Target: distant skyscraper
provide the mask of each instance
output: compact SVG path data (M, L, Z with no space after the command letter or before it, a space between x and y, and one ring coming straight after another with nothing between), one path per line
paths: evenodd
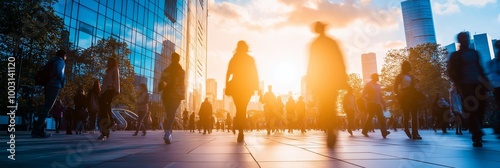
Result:
M436 39L434 26L433 21L432 10L430 0L407 0L402 2L401 2L405 33L407 47L414 47L420 44L429 43L436 43Z
M459 43L454 42L450 44L446 46L445 45L445 49L446 49L448 53L448 57L454 52L458 50L460 45L459 44Z
M482 33L484 34L477 34L473 36L474 40L475 48L479 53L480 57L480 62L484 69L487 70L486 66L489 61L494 58L494 53L493 55L494 49L493 51L493 46L491 38L487 33Z
M494 46L495 44L498 40L499 39L495 39L493 40L492 41L493 47L494 53L493 53L495 56L495 58L499 59L500 56L498 54L499 50Z
M217 99L217 83L215 79L209 78L206 82L206 96L212 104L216 104L215 103Z
M371 75L378 72L377 67L376 54L374 53L365 53L367 54L362 54L361 58L362 60L362 64L363 80L364 84L368 83L371 79Z

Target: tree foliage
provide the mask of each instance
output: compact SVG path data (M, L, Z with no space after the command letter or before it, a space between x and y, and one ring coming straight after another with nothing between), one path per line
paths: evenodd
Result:
M445 74L447 56L447 52L444 48L439 46L438 44L427 43L425 44L419 45L413 48L406 48L388 51L388 52L385 58L385 63L382 68L381 78L380 82L385 93L385 98L391 111L396 113L400 113L399 104L396 99L396 96L393 92L395 77L400 73L402 62L406 60L410 62L412 66L412 70L411 72L416 78L416 85L420 91L422 91L428 98L420 102L426 110L432 102L436 93L442 93L443 96L447 97L450 84Z
M35 1L21 0L1 0L0 4L0 59L3 65L10 56L16 58L16 81L18 84L16 88L32 88L30 89L22 89L19 95L31 95L28 97L21 97L18 99L21 115L26 111L23 107L29 106L38 107L41 103L41 91L40 87L33 87L34 83L34 77L39 67L46 63L54 54L59 49L64 48L65 35L63 19L55 15L52 5L58 1L48 0L39 0ZM0 79L6 79L6 68L0 69ZM0 89L0 95L6 95L5 89ZM0 85L2 88L6 88L6 83L2 82ZM31 90L37 93L23 93L27 90ZM2 101L0 104L4 107L6 102Z
M61 92L60 97L63 100L73 100L73 97L79 86L89 91L94 81L103 77L105 72L108 58L113 58L117 60L119 65L121 94L120 94L114 98L114 104L124 106L129 109L133 110L136 98L136 94L134 84L134 71L128 56L131 53L125 42L120 42L110 36L108 39L101 39L94 45L81 51L72 51L70 52L66 61L67 85ZM68 104L73 106L73 101L69 101Z

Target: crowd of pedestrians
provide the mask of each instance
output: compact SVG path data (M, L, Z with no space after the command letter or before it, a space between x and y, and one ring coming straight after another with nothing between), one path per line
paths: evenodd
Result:
M395 77L393 92L396 96L402 112L402 119L392 116L387 124L384 112L388 109L379 81L379 74L371 74L371 81L365 84L361 98L356 99L352 88L349 84L343 57L336 40L326 35L326 24L317 21L313 26L313 32L317 34L310 47L307 74L307 85L312 94L312 99L307 100L299 96L296 102L292 95L285 101L274 93L272 85L268 86L265 95L259 88L259 79L254 58L248 54L250 46L244 41L238 41L235 52L228 65L225 84L225 95L232 97L236 108L236 114L233 118L228 112L225 119L216 120L213 114L213 108L208 98L202 103L196 121L196 114L185 109L182 114L182 128L193 133L197 129L204 134L211 134L213 129L237 133L237 142L244 142L244 131L264 127L268 135L288 129L287 133L292 134L295 128L304 134L312 123L306 111L314 109L319 113L314 118L315 128L322 130L326 133L327 146L331 147L335 145L339 129L345 129L352 137L354 130L361 129L362 136L369 137L368 133L378 127L384 139L390 134L389 127L396 131L400 123L405 134L412 140L422 140L419 130L428 119L419 117L418 111L419 101L427 97L418 86L419 80L413 75L411 62L403 61L400 67L402 71ZM456 35L461 47L458 51L451 53L447 66L447 74L451 82L450 97L445 99L442 93L436 93L432 102L432 129L446 134L450 127L449 120L454 122L455 134L463 135L462 129L467 127L472 135L472 146L482 148L482 132L487 92L492 92L496 102L496 106L500 106L500 61L498 57L489 62L486 71L481 67L479 54L476 50L469 48L470 36L466 31ZM51 60L53 76L44 86L45 101L36 120L31 134L33 138L45 138L51 135L44 130L45 119L49 113L54 117L56 125L55 130L58 134L63 118L66 125L66 134L82 134L88 130L93 135L97 129L101 132L98 141L110 138L110 130L114 123L111 105L116 95L120 94L120 77L118 61L112 57L107 60L107 66L102 77L102 86L99 80L95 80L88 92L82 86L77 89L74 98L74 108L65 108L61 100L56 100L58 94L65 84L64 76L66 53L60 49ZM152 129L163 128L165 133L163 139L166 144L172 144L174 126L176 122L176 115L181 103L185 98L185 71L179 63L180 55L174 52L171 56L172 62L162 73L158 88L161 93L165 115L162 123L156 115L150 114L148 89L146 84L141 84L137 91L136 111L138 115L134 137L142 130L142 136L146 135L147 118L154 118ZM251 120L247 115L247 107L250 99L257 91L263 106L263 122ZM345 118L337 116L337 101L340 90L347 91L342 100L342 108L346 115ZM496 112L494 130L496 134L500 134L500 115ZM500 48L500 42L496 41L495 47Z

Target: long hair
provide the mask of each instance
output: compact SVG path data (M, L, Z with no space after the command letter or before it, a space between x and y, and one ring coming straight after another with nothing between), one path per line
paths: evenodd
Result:
M116 59L112 58L108 58L107 63L107 67L106 72L108 72L108 71L118 67L118 61Z
M404 74L406 74L412 70L412 69L411 65L409 61L404 61L401 66L402 70L401 68L401 73Z
M100 82L99 80L95 80L92 87L90 91L92 93L99 94L99 93L101 90Z
M242 41L238 41L237 46L235 52L238 53L247 53L249 51L249 47L245 41L241 40Z

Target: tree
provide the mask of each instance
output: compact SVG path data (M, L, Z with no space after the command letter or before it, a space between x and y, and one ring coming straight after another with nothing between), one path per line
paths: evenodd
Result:
M390 111L401 114L399 103L397 103L396 96L393 92L395 77L400 73L402 62L406 60L410 62L412 66L412 70L411 72L416 78L416 84L420 91L429 97L421 102L425 110L429 110L428 106L432 103L434 96L438 92L447 97L450 86L450 83L445 75L447 55L447 51L438 44L426 43L417 46L413 48L407 48L389 51L386 56L381 75L381 84L384 92L389 94L385 94L385 98L388 103Z
M30 93L17 92L17 95L31 95L29 96L21 96L18 100L20 110L18 115L26 116L26 111L32 112L32 109L40 109L36 108L42 104L41 87L34 87L34 77L39 67L46 63L49 58L53 56L56 50L64 47L64 24L62 19L55 14L52 5L58 1L48 0L39 0L35 1L21 0L1 0L0 5L0 62L5 65L9 57L13 57L17 60L15 61L16 69L16 87L17 91L22 88L25 92L29 90ZM6 80L7 68L0 68L0 78ZM7 95L5 89L0 89L0 95ZM7 102L1 100L0 105L5 107ZM6 82L0 84L0 88L6 88Z
M74 51L70 54L73 55L66 60L67 64L66 70L67 74L67 86L62 90L60 95L62 100L72 100L76 90L80 86L87 90L91 88L94 81L103 77L105 72L108 58L113 58L117 60L119 65L121 94L115 97L114 102L115 106L120 105L127 107L132 110L135 108L136 94L134 84L134 71L128 56L131 53L125 42L120 42L110 36L108 39L102 39L97 42L97 44L81 51ZM72 105L73 101L69 101L68 104Z

